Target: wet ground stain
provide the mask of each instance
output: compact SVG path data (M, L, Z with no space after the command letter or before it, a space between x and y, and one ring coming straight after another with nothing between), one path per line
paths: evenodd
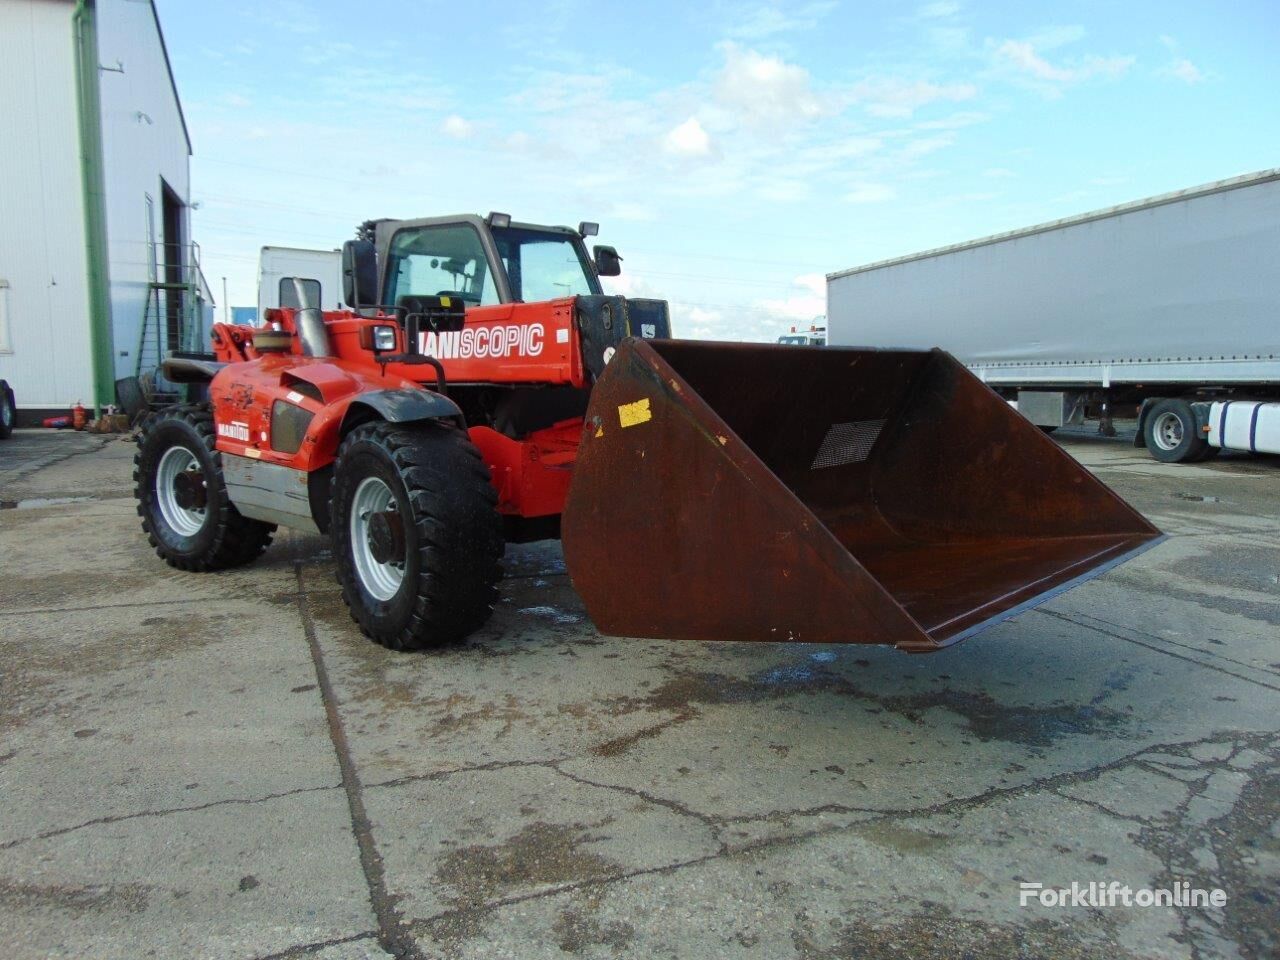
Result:
M142 913L149 904L148 887L138 884L118 884L96 885L26 883L0 879L0 903L6 910L46 910L51 907L66 909L74 913L98 912L103 913Z
M1228 900L1224 910L1224 929L1246 960L1269 960L1280 956L1280 892L1273 876L1268 876L1268 866L1280 862L1280 761L1273 761L1264 768L1255 771L1229 816L1213 823L1214 846L1221 868L1220 884L1228 891Z
M495 845L471 845L452 850L441 859L434 878L454 892L448 899L453 911L424 923L430 937L455 952L460 943L476 938L482 932L485 916L481 907L511 892L611 876L622 868L617 862L582 848L593 839L591 831L608 823L563 825L539 821L528 824L508 840ZM581 950L601 936L621 937L625 932L589 924L582 918L569 918L556 936Z
M635 932L631 924L620 921L603 922L592 916L576 909L571 908L560 912L552 926L552 932L560 949L566 953L580 954L593 946L602 946L617 951L627 947L634 938Z
M641 741L658 736L669 727L696 718L703 707L776 701L798 696L832 694L856 700L897 715L915 725L929 725L928 712L939 708L962 717L967 733L980 740L1008 742L1036 748L1049 746L1062 737L1093 734L1118 728L1132 718L1126 713L1099 706L1102 695L1089 704L1028 705L1003 703L985 692L960 691L947 688L911 694L886 694L862 685L847 673L838 672L809 657L805 662L774 667L744 679L711 672L678 672L643 697L622 697L602 702L602 708L614 718L637 712L671 714L657 724L597 744L591 752L600 757L618 757Z
M620 869L616 862L582 848L593 839L590 826L582 824L564 825L537 821L526 825L514 836L497 845L474 845L458 848L443 857L436 872L436 879L454 889L453 906L463 908L474 908L514 890L579 881L606 876Z
M1139 956L1122 949L1110 938L1084 939L1064 924L1039 919L1023 925L977 921L953 915L942 905L933 905L931 912L899 918L881 918L876 921L860 919L848 920L841 924L834 945L819 945L817 935L804 931L792 932L793 945L800 960L981 960L1026 960L1051 957L1055 960L1125 960ZM1097 928L1107 929L1105 923L1096 923Z
M22 655L8 657L9 668L0 671L0 731L12 729L48 715L69 716L88 695L81 690L80 679L95 681L114 672L149 667L160 660L189 653L206 645L218 642L226 632L226 624L235 618L220 614L196 614L186 609L180 614L155 617L145 631L131 630L105 631L58 644L34 644L15 638L14 645L22 646ZM0 653L8 645L0 641ZM237 629L243 626L242 621L236 621Z

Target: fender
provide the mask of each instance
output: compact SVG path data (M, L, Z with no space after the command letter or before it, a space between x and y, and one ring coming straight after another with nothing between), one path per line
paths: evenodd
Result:
M353 398L343 418L340 433L345 434L351 427L374 418L393 423L409 423L432 419L455 418L461 428L466 426L461 409L451 399L437 392L424 389L388 389L362 393Z

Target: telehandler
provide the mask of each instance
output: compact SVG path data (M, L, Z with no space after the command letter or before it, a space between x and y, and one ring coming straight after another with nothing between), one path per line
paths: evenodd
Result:
M142 527L161 558L180 570L207 571L248 563L266 548L278 524L331 535L343 597L360 629L379 644L402 651L456 642L483 624L492 611L505 543L561 536L568 571L596 626L609 634L680 639L887 643L909 652L936 651L1131 557L1160 540L1162 534L947 354L939 350L877 350L674 341L666 302L605 295L598 278L619 274L621 261L613 247L584 245L597 226L541 227L494 214L366 222L343 248L344 310L322 312L297 284L299 308L268 311L260 328L215 324L211 353L170 355L161 371L173 383L205 384L208 402L176 405L151 415L140 434L134 477Z

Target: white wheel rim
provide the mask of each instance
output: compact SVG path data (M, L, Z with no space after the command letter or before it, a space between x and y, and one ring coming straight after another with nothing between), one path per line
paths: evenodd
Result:
M377 600L388 601L398 592L405 576L405 562L380 562L375 558L370 541L372 516L396 508L392 492L385 482L376 477L368 477L358 485L353 499L350 518L350 541L356 572L365 590Z
M190 537L198 533L204 525L206 514L205 508L184 508L178 502L176 492L176 480L181 473L199 473L199 463L194 453L184 447L174 446L167 450L162 457L157 470L156 483L156 498L162 517L169 527L181 536Z
M1183 425L1181 420L1175 413L1165 412L1158 417L1153 425L1153 438L1155 442L1162 450L1169 451L1177 449L1183 441L1184 437Z
M6 395L0 398L0 420L6 428L11 426L13 421L13 410Z

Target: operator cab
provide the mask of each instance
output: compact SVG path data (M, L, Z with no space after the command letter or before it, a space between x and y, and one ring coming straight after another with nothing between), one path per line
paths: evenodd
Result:
M343 246L344 276L348 304L354 308L399 304L404 296L457 298L469 307L545 301L574 296L602 295L599 277L619 274L621 261L612 247L595 246L593 258L587 254L583 238L595 234L595 224L582 223L577 230L511 222L509 215L491 214L485 218L469 215L400 221L392 220L370 221L360 228L358 239Z

